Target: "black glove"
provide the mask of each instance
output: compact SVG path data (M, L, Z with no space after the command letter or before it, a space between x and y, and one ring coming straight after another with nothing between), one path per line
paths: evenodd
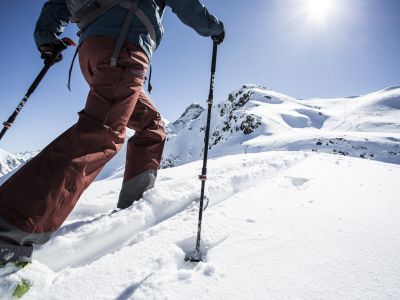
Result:
M217 42L218 45L222 43L225 37L225 31L222 32L222 33L218 35L212 36L212 40L216 42Z
M221 33L217 35L215 35L211 37L214 42L217 42L218 45L222 43L225 37L225 30L223 29L222 33Z
M65 42L61 40L57 40L51 43L45 44L44 44L39 47L39 50L41 54L41 57L46 65L52 62L53 62L54 56L55 55L59 54L55 60L54 59L54 63L56 63L62 60L63 58L61 51L67 48L67 46Z

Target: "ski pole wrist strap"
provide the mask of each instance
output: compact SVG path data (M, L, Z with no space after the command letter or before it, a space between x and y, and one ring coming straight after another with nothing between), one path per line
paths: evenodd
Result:
M131 22L132 22L134 16L137 9L139 0L135 0L137 1L126 1L129 2L125 5L129 5L129 10L127 16L125 20L119 36L111 58L111 62L110 62L112 67L116 67L117 65L117 60L127 36Z

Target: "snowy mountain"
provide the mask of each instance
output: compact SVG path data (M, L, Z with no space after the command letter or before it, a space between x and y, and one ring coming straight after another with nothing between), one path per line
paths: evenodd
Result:
M211 127L210 157L219 157L230 154L255 153L266 151L308 151L328 153L396 163L400 163L400 87L393 87L363 96L332 99L318 99L302 100L285 95L266 88L248 84L237 90L230 93L226 101L214 104ZM184 112L180 118L173 122L165 120L168 136L163 156L162 167L173 167L201 159L204 145L204 134L207 112L200 104L192 104ZM114 178L122 176L125 164L126 144L113 160L108 163L97 179ZM13 169L0 158L0 166L5 165L0 171L0 176ZM128 137L132 136L134 132L129 130Z
M210 201L204 214L201 250L205 261L196 265L183 260L195 247L200 186L201 160L206 112L199 104L190 105L178 120L167 124L168 136L163 164L167 168L160 170L155 187L144 194L142 199L124 211L114 211L122 181L124 154L123 150L107 165L100 177L85 192L66 222L47 244L35 247L34 260L30 266L18 271L11 264L0 270L0 299L10 299L15 286L23 279L33 284L25 299L316 299L399 299L400 257L400 219L397 214L400 209L400 88L395 87L359 97L299 100L255 85L247 85L230 94L226 101L215 104L213 109L209 167L206 193Z
M26 163L27 161L38 153L38 151L34 152L28 152L13 154L11 154L1 149L0 150L0 177L16 169L20 166Z
M219 157L230 154L255 153L266 151L308 151L328 153L396 163L400 163L400 87L393 87L363 96L332 99L318 99L302 100L285 95L266 88L252 85L246 85L230 94L226 100L214 105L211 124L210 157ZM201 159L204 145L204 134L207 112L200 104L191 104L179 119L171 123L166 121L168 136L163 156L162 167L173 167ZM101 173L98 179L121 176L124 169L126 147L123 149Z
M321 99L301 100L284 95L265 88L252 85L245 85L244 87L231 93L226 101L215 105L213 110L211 138L209 147L211 157L217 157L227 154L233 154L276 150L307 151L324 152L398 163L400 162L400 118L399 114L400 104L400 87L394 87L364 96L338 99ZM164 166L174 166L200 159L202 154L204 126L207 112L197 105L191 105L181 117L173 123L180 126L169 126L171 132L164 155Z

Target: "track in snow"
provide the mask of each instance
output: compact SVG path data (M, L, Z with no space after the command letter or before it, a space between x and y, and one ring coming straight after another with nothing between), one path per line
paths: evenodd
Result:
M196 203L199 197L199 182L196 178L196 174L185 174L179 178L175 179L165 178L158 182L155 188L145 193L144 198L127 210L104 214L85 220L78 220L63 226L50 242L35 251L34 259L45 264L55 271L59 271L67 267L76 267L88 264L107 254L112 253L122 248L137 235L187 209L192 210L197 210ZM266 181L306 158L306 153L301 160L298 154L285 154L272 155L248 154L248 158L242 158L233 164L231 160L236 158L233 156L209 162L209 179L207 183L207 193L211 199L210 207L223 201L238 192ZM192 168L191 164L180 168L184 170ZM200 169L200 162L196 162L196 171ZM253 157L260 157L258 160Z

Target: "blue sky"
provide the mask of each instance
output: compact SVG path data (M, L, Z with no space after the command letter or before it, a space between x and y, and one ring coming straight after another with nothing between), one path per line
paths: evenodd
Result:
M332 6L320 21L313 20L307 7L308 0L259 0L243 1L203 0L204 5L225 23L227 34L226 40L220 48L216 80L215 102L224 100L230 91L246 83L258 84L300 98L320 97L325 98L363 94L394 85L400 85L400 17L400 0L332 0ZM152 98L164 117L172 121L176 119L191 102L205 104L208 92L212 40L199 36L191 29L182 24L174 14L168 9L164 18L165 34L163 41L153 58L153 91ZM14 126L0 142L0 148L12 152L41 149L77 121L77 112L83 108L88 90L76 63L72 83L72 93L66 89L67 71L74 51L65 52L65 59L51 70L20 115ZM2 69L0 84L0 121L5 121L12 112L41 68L42 64L32 38L34 26L44 1L2 0L0 4L0 65ZM64 34L75 39L75 26L71 24Z

